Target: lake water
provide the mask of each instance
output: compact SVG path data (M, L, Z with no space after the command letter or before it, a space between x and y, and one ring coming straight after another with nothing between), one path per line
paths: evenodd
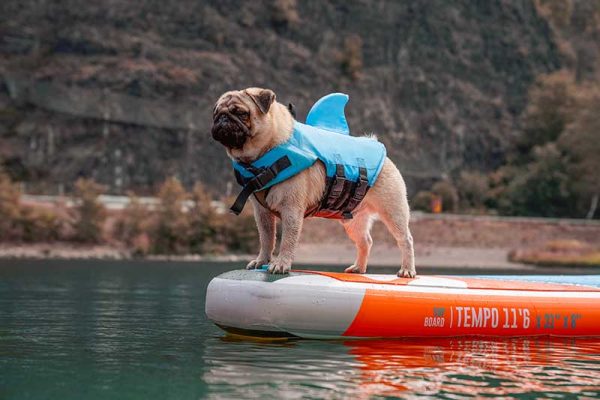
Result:
M134 399L163 398L188 399L213 398L334 398L415 397L463 398L474 395L513 398L587 398L600 398L600 339L584 340L517 339L513 340L462 339L409 340L252 342L230 339L205 318L204 299L206 287L211 278L227 270L239 268L240 264L122 262L0 261L0 399Z

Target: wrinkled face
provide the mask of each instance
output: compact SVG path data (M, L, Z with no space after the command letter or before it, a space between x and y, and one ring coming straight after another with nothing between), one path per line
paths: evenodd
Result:
M214 139L222 144L230 150L242 149L248 140L250 140L257 134L257 127L268 112L271 105L275 98L274 92L267 89L250 88L242 91L233 91L227 92L221 96L217 102L213 111L213 124L211 132Z

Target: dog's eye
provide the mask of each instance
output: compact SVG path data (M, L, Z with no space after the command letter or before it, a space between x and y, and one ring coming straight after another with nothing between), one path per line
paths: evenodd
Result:
M243 110L236 109L234 112L236 115L242 119L247 119L249 117L249 113Z

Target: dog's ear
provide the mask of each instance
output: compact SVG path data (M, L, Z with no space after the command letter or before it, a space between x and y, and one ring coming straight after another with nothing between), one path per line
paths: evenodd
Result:
M288 106L288 110L291 115L294 119L296 118L296 114L295 107L293 103L289 103Z
M256 93L251 93L247 90L246 93L252 100L257 106L262 113L265 114L269 111L271 104L275 101L276 97L275 93L271 90L267 89L263 89Z

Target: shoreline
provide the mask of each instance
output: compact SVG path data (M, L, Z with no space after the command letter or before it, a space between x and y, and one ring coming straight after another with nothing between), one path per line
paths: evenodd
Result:
M600 274L600 267L563 266L547 266L533 265L510 262L507 257L509 249L468 247L416 246L417 272L441 274L550 274ZM197 262L238 263L240 269L255 256L247 254L213 255L157 255L142 257L134 257L128 252L116 247L75 245L68 243L34 244L30 245L0 243L0 261L51 261L62 260L66 261L149 262L164 262L191 263ZM350 265L354 258L354 248L351 243L337 244L324 244L306 243L299 246L294 264L302 268L306 266L318 269L330 269L335 270L339 267ZM399 268L400 254L398 249L388 244L373 245L369 266L370 273L394 273Z
M528 272L560 268L565 270L582 269L599 273L600 267L558 266L543 266L509 261L509 253L516 251L524 251L541 247L549 241L558 240L576 240L596 248L600 247L600 225L598 221L588 222L534 218L495 217L445 214L435 215L414 212L411 216L410 227L414 238L417 269L466 269L472 271L499 271ZM88 245L71 242L37 243L0 243L0 260L101 260L128 261L133 260L187 262L234 262L244 266L256 254L201 255L197 254L177 255L158 255L138 256L123 245L115 242L99 245ZM353 244L347 237L340 223L320 219L307 219L304 224L302 235L296 254L294 265L335 266L350 265L354 262L355 249ZM369 260L369 266L377 270L399 268L401 255L393 239L381 223L376 221L372 231L374 243Z

